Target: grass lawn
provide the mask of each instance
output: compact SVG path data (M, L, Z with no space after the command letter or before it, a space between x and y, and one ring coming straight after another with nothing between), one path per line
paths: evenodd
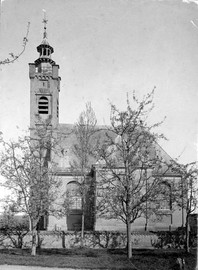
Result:
M195 269L196 263L196 254L195 250L191 254L185 255L182 251L160 250L133 250L133 257L131 261L127 260L126 251L117 249L116 250L92 249L82 248L74 249L42 249L36 257L32 257L29 250L20 250L16 249L4 250L0 250L0 264L41 266L56 267L86 268L109 269L151 270L173 270L175 266L176 258L183 256L186 262L185 270L191 270Z

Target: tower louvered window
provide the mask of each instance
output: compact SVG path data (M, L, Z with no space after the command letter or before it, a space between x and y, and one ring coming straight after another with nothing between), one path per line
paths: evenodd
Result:
M43 97L40 97L38 105L38 113L41 114L48 114L49 108L49 102L47 97L41 96Z

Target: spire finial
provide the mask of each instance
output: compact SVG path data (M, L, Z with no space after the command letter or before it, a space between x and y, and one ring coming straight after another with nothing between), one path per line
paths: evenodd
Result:
M46 39L47 37L46 27L48 19L47 21L46 16L46 10L43 9L43 20L44 28L43 39Z

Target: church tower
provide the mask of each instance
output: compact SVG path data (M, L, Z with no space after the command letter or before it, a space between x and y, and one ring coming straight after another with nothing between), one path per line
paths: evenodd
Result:
M49 124L53 129L57 127L59 123L59 101L60 81L61 79L58 74L59 70L59 66L52 60L51 56L54 51L53 47L50 46L47 39L47 34L46 27L47 21L44 15L43 24L44 22L44 28L43 39L41 43L37 48L39 54L39 58L34 61L34 63L29 63L30 92L30 130L35 129L36 125L44 122Z

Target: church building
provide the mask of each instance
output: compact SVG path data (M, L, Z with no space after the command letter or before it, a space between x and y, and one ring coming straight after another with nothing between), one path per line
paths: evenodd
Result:
M70 162L72 158L72 145L75 140L75 136L72 132L73 124L63 124L59 123L59 101L60 83L61 79L59 75L59 65L51 58L54 51L53 47L49 43L47 38L46 25L47 21L44 19L44 31L42 43L36 48L40 56L34 62L29 64L30 92L30 134L34 130L36 125L39 124L39 119L50 122L51 127L57 130L61 134L70 134L62 141L62 149L58 159L58 163L56 175L61 179L62 185L61 190L62 194L69 190L73 201L72 209L69 214L63 217L58 217L49 215L43 219L42 229L51 231L54 230L75 231L81 229L82 209L81 197L74 191L78 189L78 175L75 177L70 168ZM185 215L184 207L172 210L171 199L171 188L172 184L181 181L180 175L172 173L168 173L164 178L161 188L167 189L170 194L170 199L167 203L161 196L160 218L147 218L143 216L134 221L133 230L144 231L147 223L147 230L167 230L174 229L180 226L184 225ZM91 201L85 214L85 230L108 231L108 230L117 231L126 231L126 226L121 220L115 219L106 219L98 216L95 210L96 205L97 187L97 182L100 181L100 174L101 164L96 163L92 167L88 176L88 181L90 181L90 190L93 194ZM165 151L160 148L160 152L164 159L169 160L171 159Z

